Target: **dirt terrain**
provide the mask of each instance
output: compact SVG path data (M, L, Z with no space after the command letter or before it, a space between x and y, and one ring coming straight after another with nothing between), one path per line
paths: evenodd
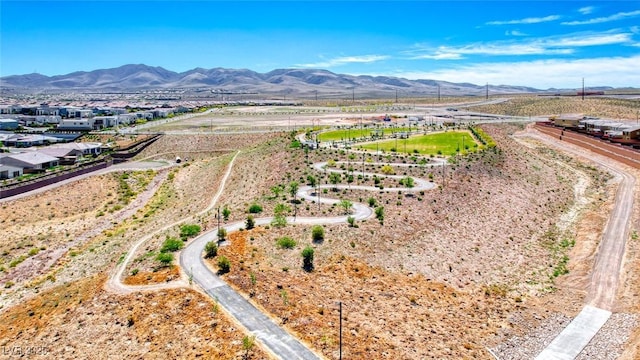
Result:
M367 203L369 197L384 208L384 222L372 218L351 227L347 224L324 226L325 240L313 243L309 226L290 224L283 228L266 226L231 234L219 253L231 259L231 271L222 277L272 317L327 358L337 358L338 326L338 301L343 303L344 358L420 359L425 358L491 358L486 348L501 349L502 358L519 358L510 350L522 346L530 348L531 328L542 335L551 333L578 312L584 301L591 265L616 189L615 179L601 170L534 141L512 137L522 126L499 124L481 126L497 142L498 148L454 159L446 168L421 164L420 159L390 154L349 157L349 153L334 148L307 152L292 147L290 134L190 135L167 135L143 151L137 158L175 159L176 155L187 161L167 171L104 175L65 185L58 190L3 204L0 220L10 233L0 244L3 264L0 320L1 346L44 346L55 358L89 357L99 348L105 359L115 353L130 357L175 358L243 358L243 331L218 309L214 301L189 288L119 295L102 290L106 277L139 238L182 218L207 230L217 227L216 210L200 216L193 215L206 208L233 153L240 150L220 205L230 210L228 222L247 219L249 205L259 204L263 210L254 216L272 216L277 204L285 204L299 216L336 216L345 213L343 208L306 201L296 205L288 190L292 180L304 185L311 174L323 184L330 183L329 175L314 170L310 164L323 161L349 162L345 169L384 171L376 162L408 162L412 167L391 167L395 174L432 179L437 189L414 194L384 190L399 185L393 178L354 177L353 184L382 186L379 192L352 190L321 192L321 196ZM632 359L640 346L637 322L639 280L637 275L640 217L636 207L614 321L601 344L611 356ZM179 236L175 226L143 243L126 270L125 284L169 283L189 269L161 265L155 257L167 236ZM58 260L31 275L26 266L53 249L65 249ZM301 251L308 244L315 249L313 272L303 271ZM134 213L123 218L124 211L150 189L154 189ZM275 242L286 235L297 242L293 249L280 249ZM267 354L254 346L250 358L268 358ZM126 200L118 194L126 194L125 182L132 193ZM278 185L283 189L276 197L272 189ZM26 257L13 267L9 265L22 256Z
M243 333L212 300L196 291L181 289L127 295L123 296L109 293L102 289L102 284L105 280L105 275L94 275L77 281L58 286L16 306L0 313L0 346L7 351L20 347L24 349L31 347L42 349L42 354L57 359L72 359L85 358L100 359L123 358L187 358L244 359ZM257 346L250 351L251 359L269 358Z

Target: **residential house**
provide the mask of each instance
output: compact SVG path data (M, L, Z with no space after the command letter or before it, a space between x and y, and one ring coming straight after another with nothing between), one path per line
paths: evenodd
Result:
M75 118L70 119L62 119L57 126L57 130L81 131L91 131L93 128L93 123L94 123L92 118L85 118L81 119Z
M19 126L18 121L13 119L7 119L4 118L0 119L0 130L16 130Z
M11 135L2 137L4 145L10 147L26 147L46 145L59 142L65 140L55 137L37 134L11 134Z
M40 115L41 116L59 116L60 114L60 109L57 107L49 107L48 105L44 104L42 105L36 109L36 116Z
M8 165L4 165L0 164L0 180L10 179L22 176L23 174L23 168Z
M56 166L59 164L58 158L35 151L27 152L14 154L10 154L0 158L0 164L10 166L23 168L25 172L41 172L48 168Z

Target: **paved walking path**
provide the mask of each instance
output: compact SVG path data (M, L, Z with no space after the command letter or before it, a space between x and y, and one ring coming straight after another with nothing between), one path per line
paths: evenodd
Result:
M591 276L591 280L585 306L575 319L537 356L535 360L570 360L576 358L610 317L618 284L618 280L622 267L626 242L629 236L629 225L632 212L634 199L635 177L613 163L611 159L564 144L540 135L528 135L562 148L562 150L591 160L615 175L621 180L616 194L615 203L604 230L597 252Z

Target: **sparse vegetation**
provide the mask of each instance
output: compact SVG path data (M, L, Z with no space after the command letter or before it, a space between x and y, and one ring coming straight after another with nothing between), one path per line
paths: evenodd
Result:
M230 261L227 257L223 256L219 256L218 259L217 263L218 267L218 272L221 274L225 274L229 272L231 267L231 265Z
M164 242L160 250L161 253L165 253L174 252L179 250L183 248L184 244L184 242L178 239L167 237Z
M199 234L201 230L201 226L196 224L187 224L180 226L180 236L183 241L187 241L186 240Z
M205 258L212 258L217 256L218 251L218 247L216 243L212 241L210 241L205 244L204 252L205 250Z
M314 267L313 263L314 257L314 250L312 247L308 246L303 249L302 253L303 261L303 269L308 272L312 271Z
M289 237L283 237L278 239L276 243L279 249L293 249L297 244L295 240Z
M325 236L324 227L320 225L316 225L312 227L312 241L318 243L322 242L323 241Z

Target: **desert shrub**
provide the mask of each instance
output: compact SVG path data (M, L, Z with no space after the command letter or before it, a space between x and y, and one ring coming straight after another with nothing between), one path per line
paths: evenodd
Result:
M219 242L220 241L224 241L227 235L227 233L226 229L222 228L220 228L217 234Z
M382 225L384 218L384 207L380 206L375 209L375 212L376 220L377 218Z
M376 204L376 199L372 197L371 196L368 200L368 203L370 207L374 207Z
M171 264L173 262L174 258L173 254L169 253L159 253L156 258L161 264L166 266Z
M217 264L218 264L219 272L221 274L229 273L231 264L228 258L224 256L219 256Z
M311 271L313 270L314 250L312 247L308 246L303 249L303 250L301 254L303 258L303 268L307 271Z
M205 254L205 258L212 258L216 256L218 251L218 247L216 243L212 241L208 241L210 242L207 242L204 248Z
M182 240L186 240L200 233L201 229L200 225L194 224L186 224L181 226L180 227L180 237Z
M348 216L347 219L347 221L350 227L355 227L355 217L352 216Z
M324 229L322 226L318 225L312 227L312 238L314 242L321 242L324 240L325 232L324 234Z
M249 215L246 220L245 222L245 226L247 230L250 230L254 228L255 226L255 221L253 216L251 215Z
M388 175L392 175L396 173L390 165L385 165L381 167L381 171L382 173Z
M225 205L225 206L222 211L223 220L227 222L231 213L230 209Z
M290 249L294 248L297 244L295 240L289 237L281 237L283 238L279 238L276 242L276 245L281 249Z
M167 253L176 251L180 250L184 246L184 242L175 238L167 237L163 243L163 244L160 250L161 253Z
M248 208L249 213L254 214L261 213L263 210L262 206L258 205L260 204L253 203L255 204L250 205L249 210Z

